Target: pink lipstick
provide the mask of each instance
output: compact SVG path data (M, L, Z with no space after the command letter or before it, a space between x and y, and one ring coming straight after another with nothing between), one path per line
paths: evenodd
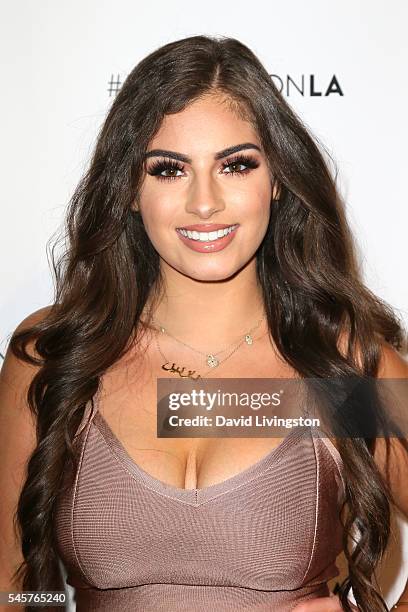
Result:
M223 224L195 224L192 225L176 228L176 232L184 244L194 251L204 253L217 252L225 248L235 238L239 224L233 224L229 225Z

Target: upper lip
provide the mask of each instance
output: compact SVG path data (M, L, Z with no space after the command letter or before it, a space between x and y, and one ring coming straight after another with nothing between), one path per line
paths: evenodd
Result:
M175 229L181 229L193 231L200 231L205 232L210 231L214 231L227 228L237 224L231 223L233 224L195 224L187 226L182 226Z

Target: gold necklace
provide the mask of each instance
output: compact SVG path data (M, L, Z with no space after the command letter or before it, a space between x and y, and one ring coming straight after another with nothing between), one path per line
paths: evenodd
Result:
M215 353L206 353L198 350L170 334L164 327L160 325L159 329L161 333L165 333L181 344L194 351L206 357L206 362L211 368L202 375L198 374L195 377L196 371L194 370L188 370L184 367L177 366L174 361L170 366L170 363L162 351L160 347L157 334L155 337L157 349L165 361L161 367L164 370L171 373L176 373L181 377L187 377L195 380L201 378L210 372L221 363L223 363L237 351L244 342L249 345L252 345L254 341L252 334L253 331L258 328L265 316L265 313L259 320L255 326L251 328L247 334L235 345L231 345L222 351L218 351ZM216 358L215 355L217 355L231 347L234 346L233 350L222 360Z

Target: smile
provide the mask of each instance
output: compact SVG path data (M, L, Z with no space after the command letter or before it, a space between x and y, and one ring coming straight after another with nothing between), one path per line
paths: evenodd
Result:
M181 228L177 228L176 232L177 231L185 237L194 240L202 242L206 242L213 241L220 239L224 237L236 229L239 225L233 225L226 228L215 231L209 232L202 232L185 230Z
M177 235L178 235L182 242L192 250L197 252L204 253L216 252L225 248L234 238L238 230L239 224L208 232L202 232L194 230L186 230L182 228L176 228Z

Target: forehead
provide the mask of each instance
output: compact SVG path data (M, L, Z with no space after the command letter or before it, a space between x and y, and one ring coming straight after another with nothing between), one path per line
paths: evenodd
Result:
M148 149L157 148L169 148L185 153L201 152L210 154L223 148L248 141L260 145L258 134L247 118L227 99L213 96L206 96L191 103L181 112L165 116L158 131L150 143Z

